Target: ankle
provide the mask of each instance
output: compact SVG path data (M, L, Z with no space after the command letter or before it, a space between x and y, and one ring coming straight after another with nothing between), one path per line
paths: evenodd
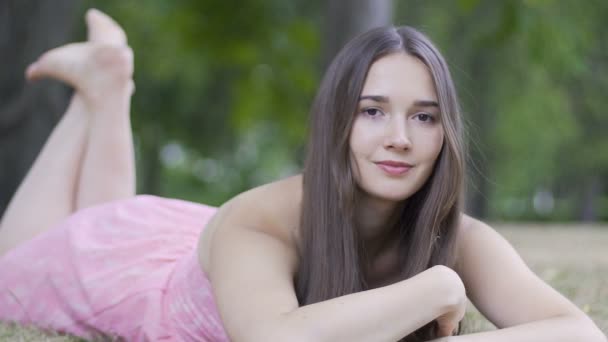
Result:
M127 46L117 46L104 44L95 47L91 52L88 64L85 72L88 76L84 80L78 89L89 103L93 105L101 103L123 99L128 100L132 94L134 89L134 83L132 79L133 69L133 54L131 49Z

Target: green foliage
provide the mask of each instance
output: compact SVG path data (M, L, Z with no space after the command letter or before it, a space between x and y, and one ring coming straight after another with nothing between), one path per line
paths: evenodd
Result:
M111 15L124 26L136 56L135 80L137 88L132 107L133 125L137 138L140 191L195 200L217 205L236 193L256 185L297 171L301 149L305 136L308 107L318 81L319 32L315 20L319 15L303 1L221 1L217 0L195 1L152 1L142 2L114 1L88 1L87 6L98 7ZM159 155L182 153L175 164L167 165ZM222 171L210 177L204 176L207 165ZM176 148L162 149L169 144Z
M605 193L608 186L608 134L608 118L606 114L608 83L606 76L608 71L607 29L603 23L608 15L608 3L601 1L582 2L527 0L485 1L462 0L426 3L404 2L397 9L397 21L423 28L443 50L451 66L462 97L468 123L472 156L481 171L474 174L472 192L478 187L483 192L478 194L487 205L486 212L477 213L497 219L572 220L586 216L592 219L606 219ZM542 208L542 200L553 209ZM549 200L542 194L551 194Z
M97 6L111 14L125 27L136 56L136 95L133 101L133 122L138 146L140 191L218 204L240 191L297 171L300 167L306 131L307 111L319 80L323 14L322 1L245 0L163 1L87 1L86 6ZM497 1L461 0L430 1L395 1L394 22L419 27L436 42L448 60L464 104L474 169L470 192L484 204L476 213L496 219L572 220L582 217L584 212L592 212L591 218L607 220L608 156L608 117L605 113L608 89L608 30L604 24L608 11L608 3L604 1L513 0ZM546 203L548 193L553 210L534 208L535 200Z

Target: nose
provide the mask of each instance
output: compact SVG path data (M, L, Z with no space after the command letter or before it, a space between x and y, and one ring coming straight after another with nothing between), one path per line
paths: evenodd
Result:
M393 149L404 150L411 148L411 142L408 135L407 128L406 120L400 117L396 120L392 120L387 128L387 132L385 142L385 148Z

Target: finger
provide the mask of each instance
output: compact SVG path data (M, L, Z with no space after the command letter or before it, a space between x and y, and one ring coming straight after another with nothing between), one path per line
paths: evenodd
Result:
M438 337L443 337L452 336L455 329L455 326L452 324L449 324L445 325L438 325L438 331L437 333Z
M127 39L125 32L113 19L104 13L96 9L89 9L86 14L86 20L88 31L88 40L92 42L97 42L120 45L126 45Z

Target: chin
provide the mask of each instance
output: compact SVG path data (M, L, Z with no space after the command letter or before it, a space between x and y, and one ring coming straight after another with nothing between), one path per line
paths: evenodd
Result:
M365 193L372 198L383 201L388 202L395 202L395 203L404 201L411 197L416 192L412 189L406 189L384 188L379 188L371 189L361 188Z
M371 198L381 201L395 203L405 201L421 189L428 177L423 177L418 173L413 173L404 178L391 178L387 177L383 174L372 173L370 174L363 174L361 179L356 179L358 186L362 192Z

